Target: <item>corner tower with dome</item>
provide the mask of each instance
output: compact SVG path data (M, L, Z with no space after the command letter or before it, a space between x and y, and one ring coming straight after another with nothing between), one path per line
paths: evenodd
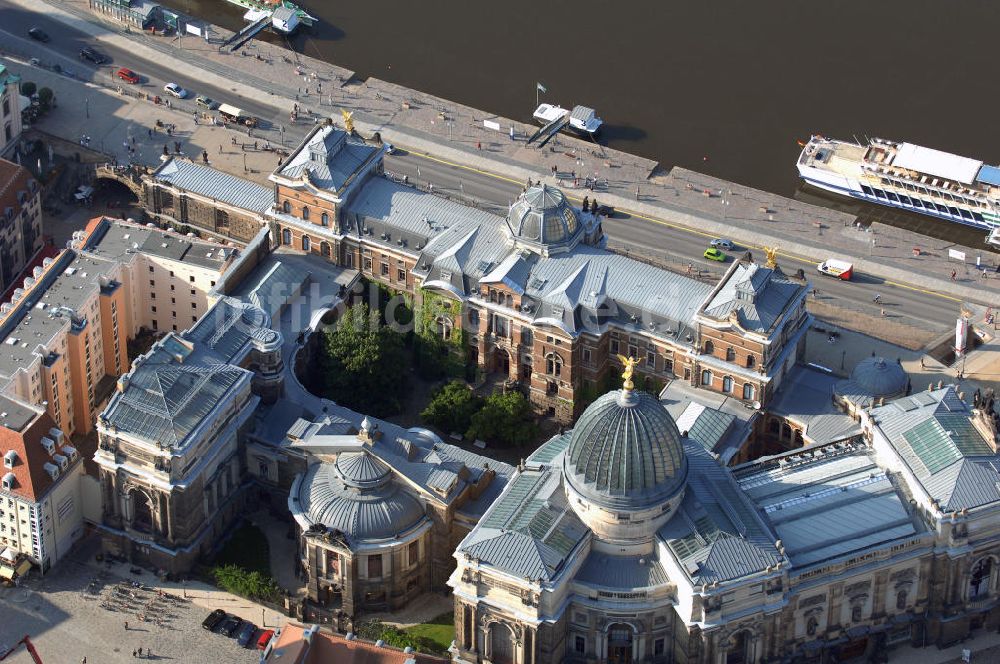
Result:
M781 589L786 557L728 470L718 465L702 446L683 437L670 414L654 396L634 388L631 381L632 364L627 364L624 388L603 394L582 413L573 429L548 441L521 464L513 480L456 551L457 567L449 582L455 594L455 661L468 663L541 664L568 662L630 662L728 661L714 657L727 649L753 663L774 628L774 621L751 611L724 632L707 638L703 632L724 595L732 598L730 608L741 607L749 585L771 592ZM707 659L705 648L717 648Z

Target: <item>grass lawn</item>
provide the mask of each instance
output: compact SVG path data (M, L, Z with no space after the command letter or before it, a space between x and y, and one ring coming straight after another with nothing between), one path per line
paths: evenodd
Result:
M265 534L255 526L249 524L245 524L236 530L220 552L215 561L215 565L222 566L229 564L234 564L250 571L258 571L270 577L269 546Z
M449 612L438 616L429 622L406 628L403 631L415 637L420 637L429 639L439 646L442 652L446 651L451 644L455 637L454 624L454 612Z

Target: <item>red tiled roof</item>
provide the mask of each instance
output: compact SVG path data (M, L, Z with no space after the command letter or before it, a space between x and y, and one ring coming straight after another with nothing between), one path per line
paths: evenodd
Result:
M325 664L329 662L340 664L403 664L412 659L418 664L448 664L449 659L416 653L406 653L401 650L386 646L377 646L373 643L357 639L347 640L344 636L321 630L315 632L309 644L302 639L307 627L292 622L283 627L268 659L269 662L288 664Z
M18 200L18 191L30 192L28 183L34 179L28 170L22 166L0 158L0 214L8 207L12 207L17 215L21 206Z
M20 432L0 425L0 457L11 450L15 451L18 459L13 468L0 467L0 476L12 471L15 476L16 483L11 492L18 496L34 502L41 498L54 482L44 468L45 464L51 462L51 458L41 443L41 438L49 435L49 430L57 425L47 413L42 411Z

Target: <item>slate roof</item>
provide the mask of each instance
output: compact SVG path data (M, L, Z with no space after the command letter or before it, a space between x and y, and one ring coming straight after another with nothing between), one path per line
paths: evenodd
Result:
M292 179L298 179L307 172L311 183L319 188L331 191L335 193L340 192L351 179L380 149L366 144L362 139L349 135L344 131L331 125L320 126L306 141L280 168L277 174Z
M754 263L741 263L723 284L704 308L704 315L719 320L726 320L735 310L741 327L746 330L765 334L769 332L779 320L784 311L804 292L805 286L792 281L782 273L780 269L769 269Z
M211 361L226 364L240 364L252 340L275 343L280 339L280 334L270 328L270 319L260 308L232 297L225 297L220 299L189 329L182 333L182 338L191 343L196 356L211 355Z
M969 509L1000 501L1000 457L973 424L971 408L959 398L952 385L938 390L917 393L873 409L871 414L878 428L932 499L937 501L944 512Z
M712 408L696 402L690 402L676 422L677 428L682 434L686 434L688 439L699 444L708 451L715 451L718 444L725 439L736 418L734 415Z
M213 168L184 159L170 158L151 175L155 181L226 203L232 206L262 214L274 204L274 193L272 189Z
M660 561L654 556L617 556L592 550L577 572L573 580L593 586L618 591L624 591L659 586L669 583L669 579Z
M806 366L796 365L785 378L768 407L768 411L805 427L803 437L808 445L823 445L848 439L861 434L861 425L838 408L833 401L834 390L845 383L832 375Z
M546 466L539 468L527 468L513 480L475 528L458 547L458 552L514 576L531 580L552 581L561 573L570 557L589 532L567 503L560 471Z
M888 473L877 465L873 455L863 444L842 444L789 454L761 463L751 463L736 471L741 487L756 504L778 535L793 566L803 567L857 554L873 547L883 547L898 539L909 538L925 530L919 519L908 506L907 497L896 485Z
M784 559L774 546L776 539L758 515L727 469L718 465L700 444L688 441L684 445L690 468L687 492L677 511L657 533L694 585L731 581L764 571Z
M172 333L161 339L145 357L136 361L131 371L120 379L120 389L115 392L101 416L105 425L149 442L181 450L189 443L188 436L220 402L244 380L249 380L252 373L239 367L224 364L192 365L185 364L184 360L191 351L190 346Z

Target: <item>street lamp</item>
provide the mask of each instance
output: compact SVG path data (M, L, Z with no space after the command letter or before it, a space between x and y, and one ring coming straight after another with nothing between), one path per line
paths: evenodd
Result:
M244 172L248 172L248 170L246 160L246 154L244 151L243 156L243 160Z
M85 114L86 118L89 118L89 97L85 97Z
M283 125L279 125L279 129L281 137L281 143L283 147L284 145L284 129Z

